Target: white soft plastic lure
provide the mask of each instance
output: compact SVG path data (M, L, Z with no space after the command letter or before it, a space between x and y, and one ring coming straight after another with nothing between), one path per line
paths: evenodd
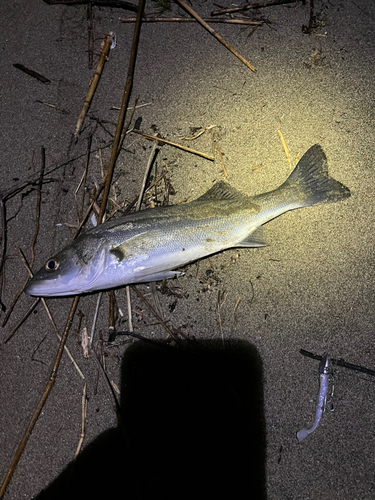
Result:
M307 429L303 429L297 432L297 438L300 442L317 429L325 409L328 390L329 384L329 361L330 359L328 354L324 354L320 363L319 367L320 379L320 383L319 392L317 398L315 419L313 424L311 428Z
M265 245L260 229L262 225L287 211L320 203L336 202L350 196L349 189L329 176L326 156L319 145L313 145L303 156L287 180L275 190L252 197L245 196L221 180L202 196L190 203L145 210L109 221L84 233L48 261L30 281L25 292L35 296L59 296L72 295L113 288L132 283L155 281L173 277L179 274L176 269L198 259L229 248L238 247L259 247Z

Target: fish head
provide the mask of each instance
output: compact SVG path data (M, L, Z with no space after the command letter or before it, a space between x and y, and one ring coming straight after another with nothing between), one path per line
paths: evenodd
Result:
M90 233L86 233L75 240L54 256L48 259L44 266L31 279L25 289L25 293L34 296L48 297L74 295L89 292L98 289L98 283L105 270L108 244L105 238Z

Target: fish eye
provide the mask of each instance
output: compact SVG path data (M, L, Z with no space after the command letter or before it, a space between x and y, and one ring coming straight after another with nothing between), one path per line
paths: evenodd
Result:
M58 269L60 262L55 259L51 259L49 260L48 260L45 266L45 269L48 271L54 271Z

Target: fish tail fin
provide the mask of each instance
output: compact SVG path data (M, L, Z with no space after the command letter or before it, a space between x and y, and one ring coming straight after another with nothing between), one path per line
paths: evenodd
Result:
M329 176L328 169L327 159L320 145L316 144L310 148L302 157L293 171L288 178L279 189L282 191L287 191L289 196L293 197L300 207L305 207L320 203L330 203L339 201L350 196L350 190L341 183Z

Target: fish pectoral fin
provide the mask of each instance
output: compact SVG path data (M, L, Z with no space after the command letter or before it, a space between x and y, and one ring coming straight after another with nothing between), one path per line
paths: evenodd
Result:
M241 247L262 247L267 245L265 241L264 240L263 231L263 227L259 227L248 236L236 246Z
M172 278L181 276L185 274L185 273L177 271L161 271L163 272L159 272L148 275L143 276L142 278L142 282L160 281L166 279L170 279Z
M116 246L118 247L114 247L108 251L116 257L119 262L120 262L124 259L125 255L123 249L122 251L121 246Z
M120 262L134 255L141 254L142 252L146 252L150 250L152 238L150 231L137 234L127 239L122 243L120 245L114 246L108 252L113 255Z

